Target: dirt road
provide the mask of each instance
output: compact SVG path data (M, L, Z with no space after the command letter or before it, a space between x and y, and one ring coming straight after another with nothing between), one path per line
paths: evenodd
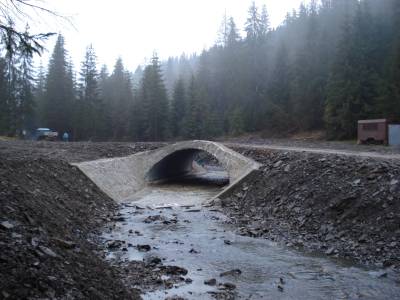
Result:
M386 148L373 146L371 149L376 151L365 151L369 149L365 146L360 146L358 149L356 146L352 147L347 147L351 149L344 149L340 147L336 148L329 149L325 148L318 148L319 145L310 143L308 147L290 146L267 144L236 143L225 143L226 146L233 148L239 147L243 148L254 149L275 150L282 151L305 152L312 153L333 155L348 156L352 156L364 158L369 158L389 160L400 160L400 149L396 148Z

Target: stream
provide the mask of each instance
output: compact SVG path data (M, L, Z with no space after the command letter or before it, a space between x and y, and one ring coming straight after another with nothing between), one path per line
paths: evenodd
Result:
M112 230L108 230L103 233L104 240L123 240L134 245L143 244L152 246L150 252L140 252L134 246L122 251L108 251L107 259L133 260L144 260L147 256L152 255L162 258L164 265L176 265L187 269L188 273L184 278L191 278L191 282L182 282L169 289L145 292L142 297L149 300L178 296L184 299L215 299L215 293L221 290L221 284L227 283L232 291L234 299L400 299L400 283L393 272L374 269L368 269L322 256L318 257L287 248L265 239L246 237L235 234L235 229L224 214L215 209L202 207L201 204L218 193L222 187L187 183L185 184L168 184L148 187L121 205L120 215L124 220L116 223ZM208 285L203 282L212 279L216 279L216 285ZM132 231L140 232L140 235L132 234Z

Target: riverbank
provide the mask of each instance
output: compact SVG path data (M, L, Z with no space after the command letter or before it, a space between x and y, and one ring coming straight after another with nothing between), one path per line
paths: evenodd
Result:
M95 239L103 224L112 220L113 214L118 208L114 201L103 193L76 168L71 166L69 162L115 156L122 156L157 147L155 144L95 143L0 142L0 299L84 299L139 299L138 290L127 288L122 282L121 275L96 253L99 249Z
M221 204L241 234L270 239L291 247L355 261L365 265L373 264L382 267L400 268L400 161L299 152L252 149L237 147L233 149L264 164L259 174L247 180L235 189L230 197L221 200Z

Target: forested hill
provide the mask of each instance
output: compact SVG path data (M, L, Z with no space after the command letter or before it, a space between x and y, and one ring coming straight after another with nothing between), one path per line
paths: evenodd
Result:
M155 54L150 64L131 73L124 68L122 60L118 59L110 74L105 66L97 70L95 50L89 46L77 77L65 49L64 40L60 34L46 72L42 67L38 73L37 80L33 81L31 58L21 53L0 59L0 134L16 133L23 128L50 127L62 132L69 131L75 139L103 139L160 140L170 138L210 138L227 134L262 131L282 134L295 131L325 129L329 138L341 139L355 137L357 119L385 117L400 122L400 6L397 0L322 0L303 5L287 14L285 21L276 29L270 28L267 7L249 6L247 22L239 25L229 16L224 16L216 44L198 55L177 57L161 63Z

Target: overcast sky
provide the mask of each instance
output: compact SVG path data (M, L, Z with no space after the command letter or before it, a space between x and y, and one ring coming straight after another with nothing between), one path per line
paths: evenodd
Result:
M56 21L49 17L43 18L31 28L51 31L62 32L66 40L66 47L72 57L76 68L78 68L88 44L92 43L98 57L99 64L107 64L111 70L117 57L121 56L126 67L131 70L135 69L138 64L144 64L156 50L162 59L172 56L179 56L182 52L189 53L198 52L213 45L225 11L228 16L233 16L239 28L243 28L251 0L107 0L46 0L45 5L66 16L70 16L74 27L60 20ZM282 22L287 12L298 7L303 0L260 0L255 3L260 6L266 3L272 26L276 27ZM42 56L43 64L47 65L48 57L54 47L55 37L47 43L49 53Z

